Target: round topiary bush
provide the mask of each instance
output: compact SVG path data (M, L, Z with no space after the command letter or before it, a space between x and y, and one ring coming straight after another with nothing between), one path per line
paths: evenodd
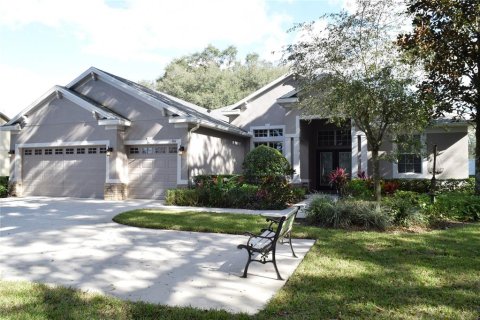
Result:
M273 148L262 145L254 149L248 153L243 164L245 178L250 182L257 183L263 177L276 176L280 176L284 177L293 173L292 167L286 158L277 150Z

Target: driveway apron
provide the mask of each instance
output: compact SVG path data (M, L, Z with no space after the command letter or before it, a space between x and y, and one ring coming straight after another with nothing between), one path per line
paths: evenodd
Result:
M191 306L203 309L223 309L234 313L243 312L254 314L263 308L285 282L276 279L276 275L272 264L251 263L247 279L240 278L247 258L246 250L238 250L236 246L247 241L246 236L147 229L119 225L111 220L117 213L140 208L165 208L160 201L145 200L111 201L83 199L31 197L27 198L9 198L0 200L0 278L4 280L22 280L67 286L114 296L124 299L176 306ZM298 258L292 257L288 244L279 246L277 253L277 263L281 274L287 281L315 241L294 239L293 244Z

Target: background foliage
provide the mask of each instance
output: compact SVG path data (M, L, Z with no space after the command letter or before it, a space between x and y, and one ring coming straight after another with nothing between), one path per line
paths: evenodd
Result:
M230 46L224 50L221 50L209 44L203 51L176 58L167 65L163 74L154 83L142 82L155 89L209 109L214 109L232 104L238 101L287 72L285 67L278 66L259 58L259 54L253 53L249 54L243 59L239 58L236 47Z

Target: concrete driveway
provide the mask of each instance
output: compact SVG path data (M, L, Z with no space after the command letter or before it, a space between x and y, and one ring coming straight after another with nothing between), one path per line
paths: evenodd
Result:
M96 291L134 301L138 300L175 306L191 306L204 309L222 309L232 312L244 312L252 314L258 312L283 285L285 281L276 280L275 272L272 264L251 263L248 279L240 278L247 256L245 250L236 249L237 245L246 241L246 237L242 236L144 229L119 225L110 220L118 213L137 208L162 207L162 202L150 200L110 201L62 198L31 197L27 198L8 198L0 200L0 278L4 280L24 280L75 287L83 290ZM286 280L291 275L313 244L313 240L294 240L294 247L299 258L292 258L288 245L281 245L277 253L277 261L280 272Z

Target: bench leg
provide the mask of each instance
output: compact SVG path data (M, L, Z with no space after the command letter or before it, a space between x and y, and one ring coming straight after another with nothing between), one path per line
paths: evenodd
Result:
M290 246L293 256L294 257L298 258L297 257L294 251L292 244L291 235L291 231L289 234L289 242Z
M283 279L280 274L276 263L275 250L275 248L272 252L272 261L277 275L277 279L279 280L283 280Z
M247 250L248 254L249 255L248 260L244 269L244 274L243 272L242 278L247 278L247 274L249 266L250 262L251 264L252 258L251 260L252 255L250 251L251 250Z

